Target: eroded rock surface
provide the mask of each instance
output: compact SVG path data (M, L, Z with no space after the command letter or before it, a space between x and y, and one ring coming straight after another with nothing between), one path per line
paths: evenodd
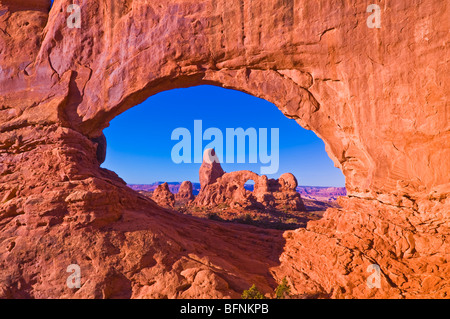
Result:
M217 179L221 177L225 173L222 168L219 160L214 150L215 149L206 149L204 152L202 164L199 171L199 180L201 185L201 189L203 189L207 186L216 182Z
M212 174L209 154L213 154L213 149L205 150L205 156L199 173L201 178L205 171L209 172L209 176L214 175L213 179L203 179L202 189L195 199L192 205L202 207L218 206L224 204L232 208L253 209L272 209L298 211L306 211L300 195L296 190L298 184L296 178L290 173L282 174L279 179L268 179L266 175L260 176L253 172L247 170L224 173L217 158L213 163L215 172L220 172L220 174ZM251 192L245 188L245 184L250 181L254 181L254 188Z
M55 0L49 14L50 1L0 1L0 290L0 297L236 297L254 282L266 293L276 286L275 280L286 276L296 293L337 297L449 297L450 182L448 179L450 151L448 99L449 94L448 5L440 0L414 2L393 1L382 4L382 28L367 28L367 1L225 1L82 1L82 28L67 28L67 0ZM160 91L203 84L212 84L243 91L274 103L283 113L322 138L329 156L344 173L349 197L341 201L342 209L329 209L322 220L310 223L306 229L282 233L198 220L163 210L127 187L117 175L99 167L103 156L96 141L114 117ZM67 289L67 265L79 263L82 273L82 289ZM379 264L382 275L382 289L371 289L366 285L368 264Z
M193 187L192 183L189 181L183 181L180 186L178 193L175 196L176 201L181 202L179 203L187 204L194 200Z
M174 207L175 202L175 198L174 194L170 191L168 183L165 182L165 183L158 185L152 195L152 199L159 205L163 207Z

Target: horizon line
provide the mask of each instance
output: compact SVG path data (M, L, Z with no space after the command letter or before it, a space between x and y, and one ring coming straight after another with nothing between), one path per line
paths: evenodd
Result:
M177 181L166 181L168 182L162 181L155 181L157 182L149 183L127 183L126 182L127 186L140 185L152 185L158 183L162 183L160 184L166 183L170 184L173 183L177 183L181 184L183 182ZM324 188L328 187L343 188L347 188L344 186L336 186L328 185L324 186L320 185L297 185L297 187L324 187ZM200 184L200 182L194 182L190 181L191 183ZM254 184L250 184L246 183L243 185L252 185Z

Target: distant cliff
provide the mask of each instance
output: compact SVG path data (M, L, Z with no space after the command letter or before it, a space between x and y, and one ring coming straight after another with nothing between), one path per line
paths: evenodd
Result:
M164 183L165 182L159 181L161 182L157 182L150 184L128 184L128 186L134 190L139 191L143 191L152 192L160 185ZM178 193L180 186L182 182L167 182L168 185L171 192L174 194ZM193 194L196 195L199 193L201 186L200 188L200 183L192 183L193 187Z
M332 201L336 200L340 196L346 196L346 191L345 187L331 187L309 186L298 186L296 189L301 195L303 198L316 200L327 201ZM129 184L128 186L134 190L139 191L145 191L152 192L156 189L158 185L163 184L163 182L156 182L151 184ZM171 192L175 194L178 193L181 183L182 182L168 182L169 188ZM192 183L193 187L193 194L196 195L198 194L201 188L200 183ZM249 190L253 191L253 185L249 184L246 184L245 188Z

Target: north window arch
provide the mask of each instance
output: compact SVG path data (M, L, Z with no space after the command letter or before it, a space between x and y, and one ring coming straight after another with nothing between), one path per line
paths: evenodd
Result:
M200 134L202 138L205 132L212 128L223 132L222 160L226 160L227 142L226 129L231 128L254 128L257 135L260 128L270 129L275 127L281 130L279 134L279 150L280 166L275 174L268 175L268 179L276 179L284 173L293 173L303 187L298 190L303 191L307 186L310 192L306 201L312 200L311 188L343 187L345 179L340 170L334 167L325 150L325 145L313 132L302 128L295 120L287 118L274 104L268 101L234 89L227 89L213 85L202 85L169 90L153 95L142 103L117 116L105 130L108 147L106 162L101 165L114 171L136 190L151 192L161 183L168 182L170 190L176 195L179 189L179 184L184 181L192 181L196 196L200 190L198 183L198 172L201 162L196 162L194 153L197 125L201 121ZM172 132L181 127L190 132L191 155L189 163L176 163L170 158L171 150L180 140L171 140ZM264 164L259 161L255 163L248 163L251 157L249 144L251 139L247 135L245 146L245 163L237 163L237 151L233 163L221 162L226 172L249 170L261 175L260 169ZM243 182L248 191L253 192L255 179L248 179ZM200 138L202 142L201 154L211 141ZM324 211L328 206L314 205L317 211ZM265 142L270 143L270 133ZM234 145L237 150L237 138ZM249 184L247 180L254 180Z

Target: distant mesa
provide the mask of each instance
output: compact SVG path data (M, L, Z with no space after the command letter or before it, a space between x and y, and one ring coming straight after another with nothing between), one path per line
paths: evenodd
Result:
M302 196L302 198L307 199L323 201L335 201L339 197L348 195L345 187L326 187L304 186L297 186L297 190Z
M158 186L164 183L165 182L159 181L154 183L148 184L127 184L129 185L127 186L136 191L144 193L151 193L147 195L150 195L155 191ZM177 194L179 191L182 183L180 182L167 182L169 189L173 194ZM200 183L191 183L193 188L193 196L197 195L200 191Z

